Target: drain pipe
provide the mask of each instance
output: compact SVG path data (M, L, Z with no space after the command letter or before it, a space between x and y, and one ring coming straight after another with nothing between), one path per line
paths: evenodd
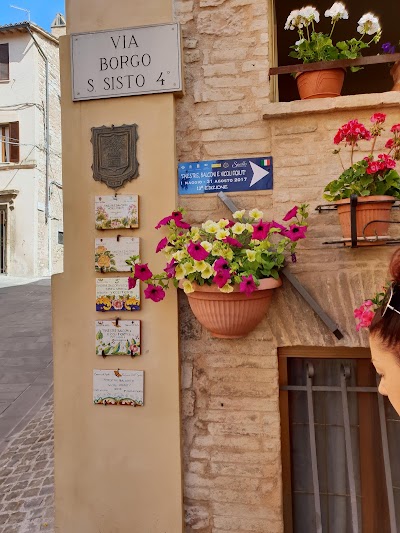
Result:
M45 64L45 155L46 159L45 176L45 224L48 224L49 218L49 201L50 199L49 190L50 154L49 150L50 140L50 122L49 109L50 105L49 92L49 63L48 58L40 45L37 41L29 25L25 25L39 53L43 59ZM52 274L51 243L51 238L50 227L48 227L48 272L50 276Z
M52 227L52 216L50 208L51 190L51 188L53 185L58 188L62 190L63 188L62 184L54 180L49 183L48 196L49 194L49 206L48 227L48 235L50 236L49 243L48 261L51 269L52 265L52 258L53 260L52 251L51 241ZM51 274L51 270L49 273Z

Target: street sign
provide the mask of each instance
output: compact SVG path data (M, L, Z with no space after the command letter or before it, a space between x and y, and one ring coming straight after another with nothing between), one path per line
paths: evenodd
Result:
M181 46L180 29L179 24L174 23L104 31L71 34L72 89L74 101L97 99L102 98L182 91Z
M183 195L190 194L198 194L241 191L268 190L273 189L273 165L271 156L264 157L224 160L218 160L195 162L179 163L178 168L179 194Z

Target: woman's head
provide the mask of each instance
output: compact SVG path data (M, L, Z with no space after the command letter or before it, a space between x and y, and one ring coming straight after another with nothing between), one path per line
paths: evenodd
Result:
M372 356L372 360L377 372L381 377L379 389L380 393L387 396L398 413L400 414L400 249L393 255L390 267L390 271L393 282L382 305L377 311L369 329L370 331L370 344ZM391 295L390 302L388 300Z

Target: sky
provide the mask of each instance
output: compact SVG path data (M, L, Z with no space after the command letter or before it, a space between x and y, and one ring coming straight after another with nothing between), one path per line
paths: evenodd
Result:
M11 23L15 23L28 20L28 13L17 9L11 8L10 5L14 5L25 9L30 10L30 20L50 32L50 26L55 17L58 12L65 14L64 0L0 0L0 25Z

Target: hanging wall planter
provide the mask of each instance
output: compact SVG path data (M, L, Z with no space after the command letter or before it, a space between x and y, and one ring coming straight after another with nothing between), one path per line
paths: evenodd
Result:
M358 197L357 201L356 212L357 238L370 237L380 237L387 236L390 219L391 210L396 199L391 196L370 196L366 197ZM350 199L344 199L336 202L343 238L347 239L351 239L351 212ZM358 242L359 246L365 246L377 244L379 242Z
M234 286L233 292L227 294L220 291L216 285L201 285L193 284L195 291L187 294L191 309L197 319L214 337L231 339L244 337L258 325L266 314L272 300L274 289L282 285L282 281L271 278L261 279L258 289L249 295L240 292L239 285Z
M344 82L345 70L342 68L336 68L309 72L305 72L296 75L297 86L301 100L319 98L336 97L340 96Z

